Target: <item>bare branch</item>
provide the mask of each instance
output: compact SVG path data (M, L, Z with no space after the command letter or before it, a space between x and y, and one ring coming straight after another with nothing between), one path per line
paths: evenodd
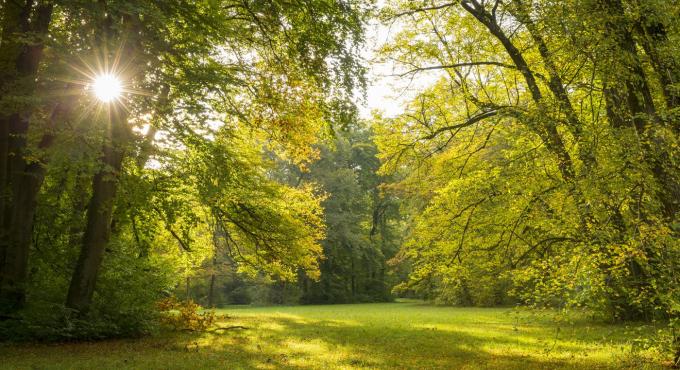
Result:
M495 110L478 114L469 118L464 122L459 124L441 127L434 131L430 134L419 139L422 140L429 140L434 138L443 132L448 131L455 130L461 128L470 126L483 120L494 116L498 115L499 111Z
M499 62L489 61L484 61L480 62L471 62L459 63L447 65L441 65L415 68L406 72L395 75L401 77L411 74L415 73L429 70L452 69L464 67L476 66L489 65L496 66L513 69L519 69L514 65Z
M444 9L456 5L456 2L448 2L450 3L446 3L434 6L428 7L419 8L410 10L395 14L394 18L425 12Z

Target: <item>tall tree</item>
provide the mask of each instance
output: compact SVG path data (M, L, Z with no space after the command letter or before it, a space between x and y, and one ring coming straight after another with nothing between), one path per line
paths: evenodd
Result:
M382 51L403 68L403 76L437 72L438 81L417 95L404 114L392 119L378 119L378 136L386 171L411 172L393 188L416 196L411 203L412 235L399 257L414 264L408 287L429 292L447 302L495 304L512 288L520 298L543 304L553 302L591 305L620 319L647 318L669 314L678 298L676 289L659 289L658 280L673 285L678 277L672 272L679 245L673 241L677 216L677 130L672 109L660 108L659 100L669 107L669 93L657 71L673 69L673 59L661 40L675 27L662 15L674 6L630 1L489 1L465 0L450 3L404 2L386 7L385 17L401 24L400 31ZM650 46L649 27L660 28L664 30L657 46L665 51L663 64ZM469 290L472 280L486 280L488 289ZM652 20L638 16L643 8ZM569 282L566 276L578 276L577 282Z
M371 132L359 123L353 123L336 132L332 144L321 147L320 159L309 167L309 171L299 174L304 182L317 183L326 195L323 204L327 233L322 243L324 251L320 267L320 278L318 282L303 278L300 282L303 290L302 301L306 303L336 303L365 301L383 301L390 298L391 281L387 273L386 261L395 254L399 241L394 235L398 228L398 215L394 199L381 193L379 188L383 178L376 173L379 167L376 147L372 141Z
M185 73L194 74L203 69L193 80L163 81L161 89L174 88L174 102L189 108L183 115L212 120L217 112L231 116L221 125L246 124L255 130L269 127L275 143L291 148L291 153L304 145L321 123L321 111L325 96L314 92L321 86L332 86L327 74L345 74L355 67L351 62L343 69L331 70L331 64L317 62L322 59L350 55L345 43L317 44L307 39L310 32L319 30L303 30L293 33L286 31L284 21L308 23L309 19L300 17L296 10L274 4L246 3L222 4L200 3L173 9L153 6L136 10L144 12L159 12L165 16L184 17L193 28L180 30L176 37L197 42L189 48L194 57L175 63L171 60L151 61L148 69L134 70L135 75L127 76L134 83L142 86L144 78L157 73L162 75L167 68L178 67ZM129 140L124 132L127 119L119 114L111 119L111 143L105 142L102 159L103 169L95 176L81 252L69 291L67 305L83 311L90 305L98 270L111 228L111 218L117 185L115 178L125 162L125 146ZM118 27L106 32L107 37L145 49L145 60L149 60L151 49L172 57L186 58L182 51L166 47L172 40L158 42L148 37L156 32L149 27L159 20L130 13L131 9L122 3L111 7L105 6L104 25L111 23ZM261 236L260 224L267 221L257 216L243 225L234 220L233 212L261 213L264 209L248 209L244 203L234 209L220 212L220 216L234 222L242 232L249 233L257 248L281 248ZM210 135L201 128L199 132L175 120L168 129L184 144L202 151L210 148ZM351 13L339 14L338 9L324 7L326 13L339 22L325 32L334 37L348 34L361 21ZM249 39L239 37L254 27L258 29ZM288 129L291 119L303 124L294 130ZM277 251L270 259L286 260L286 255ZM293 87L303 88L308 96L300 95ZM234 61L234 65L222 64L225 57ZM125 52L126 57L135 59L135 52ZM201 58L211 60L214 64L201 64ZM350 87L354 79L348 79L342 87ZM242 58L244 52L253 54L254 58ZM184 90L200 86L201 93L196 95L196 90ZM287 107L281 105L283 97L288 98ZM320 4L309 3L308 7L315 8ZM307 49L298 48L304 40ZM275 63L275 68L262 69ZM176 118L183 114L175 110ZM295 154L303 159L305 153Z
M28 1L5 1L2 6L2 35L0 41L0 100L0 308L10 311L23 306L25 299L25 290L30 234L37 191L30 164L27 159L28 152L26 147L29 122L35 105L36 77L41 60L44 43L53 14L53 3Z
M265 144L301 162L311 154L306 147L329 120L342 113L337 102L346 101L362 78L362 70L355 57L365 11L363 3L314 1L294 6L284 2L217 1L145 3L100 1L83 4L79 2L8 2L2 6L2 136L0 142L2 242L0 250L0 296L9 302L2 307L13 310L23 305L31 244L36 227L43 232L47 225L35 225L35 215L43 181L62 190L56 197L43 192L42 196L63 206L61 195L82 199L72 205L88 204L87 219L82 225L75 221L68 229L70 242L80 240L80 250L66 304L84 311L90 306L99 269L113 236L116 241L126 238L129 226L140 243L146 238L138 233L157 231L157 222L150 221L147 214L129 211L130 204L142 205L139 209L148 210L148 205L134 202L153 199L153 194L142 195L142 189L149 191L147 163L170 163L180 147L190 147L193 154L206 150L219 127L228 127L228 131L250 129L256 138L244 146L259 148ZM97 74L109 73L121 79L125 94L117 101L108 105L94 102L87 89ZM74 136L88 145L94 141L99 153L82 168L53 177L49 156L71 155L82 149L83 159L92 154L89 147L72 148ZM165 230L175 232L172 212L159 208L153 211L165 221ZM266 229L256 217L246 229L257 237ZM81 186L91 175L92 189L71 188L73 176ZM35 88L37 82L51 90L44 100ZM82 126L83 119L91 121L94 127L78 132L69 130ZM40 58L44 41L49 49L48 59ZM306 252L290 257L291 263L301 262ZM118 195L135 194L138 198L127 201ZM94 112L110 110L103 121ZM147 132L146 139L140 139L139 131ZM189 242L177 233L176 241ZM131 184L142 185L140 189L126 187ZM314 243L305 244L313 254ZM281 251L270 257L283 258ZM60 87L67 80L67 91ZM82 206L71 211L81 213Z

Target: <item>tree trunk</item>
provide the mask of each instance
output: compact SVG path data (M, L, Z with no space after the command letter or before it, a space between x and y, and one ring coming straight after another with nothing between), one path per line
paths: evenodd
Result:
M97 277L111 230L111 220L114 202L118 184L118 178L120 173L125 152L125 147L129 140L131 135L127 122L124 108L114 103L109 107L109 120L110 128L103 145L102 162L101 170L95 174L92 187L93 191L92 197L88 206L86 227L81 246L81 251L70 285L66 302L66 306L83 312L87 311L91 305Z
M27 275L28 259L33 227L33 217L36 206L35 198L43 181L38 169L25 161L29 120L33 110L32 106L28 105L17 108L14 112L6 112L0 116L0 205L0 305L3 311L9 312L22 308L25 302L25 288ZM16 94L30 96L36 88L35 81L39 64L42 58L43 44L39 41L31 44L14 41L18 32L24 33L31 32L40 40L47 34L52 14L53 4L42 4L36 7L34 16L29 25L34 1L28 1L23 3L9 2L4 3L4 18L0 65L2 76L0 80L0 88L5 91L11 89L13 84L18 83L23 86ZM6 17L17 17L10 20Z
M667 151L669 146L667 139L655 129L650 130L653 124L662 124L653 101L651 90L639 55L635 39L631 30L634 28L626 18L623 6L620 0L600 0L599 10L611 18L605 24L606 32L616 41L615 50L618 55L617 59L625 62L624 68L629 74L613 76L604 76L604 81L610 81L611 86L604 90L607 104L608 115L614 126L619 126L626 122L632 122L642 143L642 149L652 173L660 186L656 195L663 208L663 214L668 221L673 219L680 208L680 188L677 177L678 168L667 168L672 162ZM648 50L653 66L657 64L659 69L665 69L660 61L654 62L655 51L651 50L650 39L643 37L643 49ZM660 73L671 73L665 70ZM623 103L616 107L616 103ZM616 81L620 81L617 87ZM613 21L611 17L616 17Z
M655 19L658 19L657 11L652 4L640 3L641 9L639 9L640 18L636 21L635 30L639 38L638 39L643 49L649 58L653 69L659 82L661 85L667 108L672 109L680 106L680 93L671 85L680 82L680 66L675 54L669 53L665 50L673 47L668 37L666 25ZM680 126L675 126L676 132Z
M580 140L582 132L582 125L574 109L568 94L565 89L562 79L559 74L553 57L544 38L539 29L533 21L529 13L530 11L525 3L521 0L512 0L516 6L516 18L525 25L537 47L544 65L549 75L548 87L559 103L566 116L570 131L576 140Z
M214 271L211 275L208 296L208 307L212 308L215 306L214 303L214 291L215 279L215 275Z
M45 160L41 161L34 161L28 164L20 163L24 170L13 176L12 187L13 198L12 202L15 206L7 212L9 216L8 220L9 242L8 254L16 259L14 264L6 266L8 273L13 270L15 276L25 279L28 262L28 256L32 241L34 218L37 205L37 198L45 177L46 171ZM39 151L50 148L56 136L52 130L59 120L63 119L73 105L72 101L57 103L51 115L48 131L43 136L38 146ZM18 293L23 295L23 291Z
M186 295L185 299L187 303L190 301L190 278L188 275L186 278Z

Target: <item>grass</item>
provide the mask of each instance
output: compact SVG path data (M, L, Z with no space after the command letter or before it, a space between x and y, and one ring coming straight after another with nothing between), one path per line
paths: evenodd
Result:
M256 368L267 369L290 368L341 369L362 368L429 369L559 369L657 368L654 363L642 362L639 356L631 356L631 338L642 333L650 334L652 328L608 325L573 316L569 319L557 320L555 315L499 308L491 309L438 307L412 302L377 304L244 308L230 308L217 310L228 317L222 326L242 325L248 328L214 333L179 334L169 333L141 339L46 345L7 345L0 347L0 369L223 369Z

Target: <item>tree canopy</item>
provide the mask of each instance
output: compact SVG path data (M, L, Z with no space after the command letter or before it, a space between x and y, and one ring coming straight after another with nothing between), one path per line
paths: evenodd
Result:
M302 167L319 155L311 146L335 123L352 114L351 98L363 83L362 69L356 57L367 7L360 2L306 1L295 5L274 1L179 1L144 3L121 1L26 1L2 3L1 75L0 196L1 201L0 296L2 311L10 314L27 305L60 304L83 313L105 309L120 315L141 305L128 305L131 298L150 304L177 282L172 276L178 267L197 265L214 251L210 246L221 242L242 271L260 272L281 279L294 279L300 269L313 278L318 276L319 242L324 234L319 197L312 187L294 187L275 180L273 156ZM122 94L110 101L97 101L93 90L112 86L96 86L101 75L121 85Z
M395 191L407 194L413 220L411 234L399 256L414 265L409 281L401 288L422 291L444 302L491 305L506 302L510 292L525 303L588 306L623 320L675 315L677 310L678 212L678 136L674 90L678 54L673 43L677 25L669 16L678 9L668 2L602 1L465 1L448 3L406 2L392 4L382 15L401 29L381 51L397 63L404 77L438 70L436 82L417 96L399 117L378 118L377 128L384 173L401 173L405 179L394 184ZM483 289L470 289L482 282Z

